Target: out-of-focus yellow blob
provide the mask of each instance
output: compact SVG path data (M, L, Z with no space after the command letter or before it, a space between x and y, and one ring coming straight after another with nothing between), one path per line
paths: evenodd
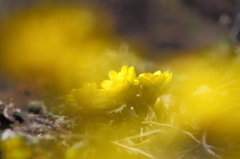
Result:
M83 69L87 66L94 63L96 59L108 49L113 46L113 42L109 38L112 34L109 20L106 15L102 13L99 9L84 6L63 4L65 5L56 4L54 5L41 5L27 9L10 16L4 21L0 30L1 35L0 46L1 65L6 72L15 77L25 78L32 77L43 77L47 76L54 79L56 83L63 85L68 81L74 71Z
M197 129L207 125L213 120L220 117L222 113L227 111L226 110L230 107L240 104L240 97L239 99L240 91L240 86L239 77L233 77L239 74L235 67L231 66L226 60L224 61L212 59L208 56L209 57L198 55L183 56L174 62L172 66L177 65L173 70L176 78L173 79L172 84L173 91L171 92L179 99L178 103L179 115L179 123L180 121ZM232 121L237 123L240 119L239 117L238 121ZM231 113L225 116L231 116ZM222 127L223 131L226 127Z
M30 148L21 137L14 137L16 138L12 138L2 141L1 144L1 150L3 159L29 159L31 157L32 153Z

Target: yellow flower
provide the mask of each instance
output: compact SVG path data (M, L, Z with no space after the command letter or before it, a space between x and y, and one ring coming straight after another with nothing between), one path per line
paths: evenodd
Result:
M70 102L75 102L80 103L84 105L90 105L93 97L95 96L97 89L97 84L94 82L90 83L85 83L82 88L78 89L73 89L70 94L71 95L67 95L67 100Z
M94 110L103 109L107 109L111 108L111 104L114 102L109 98L107 98L103 95L101 94L105 93L103 89L97 89L97 84L94 82L90 83L85 83L82 88L78 89L73 89L70 94L71 95L67 95L67 100L70 102L78 103L77 104L85 109L93 111Z
M122 65L121 71L117 73L116 71L112 70L108 73L110 80L104 80L101 84L101 85L103 89L102 93L105 93L107 95L112 95L112 96L116 95L122 91L127 90L134 80L136 75L135 71L133 66L129 67L125 65L123 67Z
M102 89L97 89L97 85L95 82L91 83L85 83L82 89L75 89L71 91L70 95L67 96L67 100L70 102L73 102L86 109L90 110L105 109L109 109L115 107L116 103L115 98L112 98L121 92L128 89L135 79L136 74L133 66L129 67L125 65L121 67L121 71L117 73L117 72L113 70L109 72L109 76L110 80L105 80L101 83Z
M97 89L97 84L94 82L90 83L86 83L84 84L82 89L80 90L85 94L90 94L95 93L95 92Z
M143 73L139 75L138 79L140 83L143 87L154 86L158 86L167 84L171 79L172 77L172 73L169 73L169 71L166 71L162 73L161 71L156 71L154 74L150 73Z

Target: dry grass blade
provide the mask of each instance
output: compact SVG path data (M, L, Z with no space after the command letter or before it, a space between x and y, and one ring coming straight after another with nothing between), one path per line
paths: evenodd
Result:
M111 143L126 149L140 154L151 159L157 159L155 157L150 154L147 153L137 148L129 147L120 143L119 143L115 141L111 141Z
M212 146L207 144L206 139L207 134L206 131L204 131L203 138L202 137L203 143L202 141L203 146L208 153L216 157L221 159L222 157L216 154L212 149L218 149Z
M141 135L136 135L124 138L119 140L120 141L124 141L133 139L140 138L142 137L151 135L156 133L160 133L163 131L161 129L158 129L144 133L139 134Z
M173 128L177 130L178 130L191 138L195 141L200 144L202 142L200 141L196 138L189 132L186 131L174 126L169 124L165 124L154 122L143 122L141 123L148 124L152 124L160 126L164 126Z

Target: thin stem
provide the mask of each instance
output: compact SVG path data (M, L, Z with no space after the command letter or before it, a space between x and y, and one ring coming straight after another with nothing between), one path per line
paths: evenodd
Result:
M202 142L200 141L189 132L186 131L172 125L168 124L159 123L155 122L143 122L141 123L148 124L153 124L157 125L162 126L170 127L175 129L178 130L191 138L195 141L200 144Z
M126 149L136 152L151 159L157 159L155 157L141 150L136 148L130 147L127 146L122 144L115 141L111 141L111 143Z

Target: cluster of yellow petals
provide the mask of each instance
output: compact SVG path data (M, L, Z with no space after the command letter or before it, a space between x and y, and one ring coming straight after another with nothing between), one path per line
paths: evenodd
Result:
M101 85L103 89L103 94L105 93L107 95L115 95L125 90L127 90L134 80L136 76L136 74L133 66L129 67L125 65L123 67L122 65L121 71L117 73L116 71L112 70L108 73L110 80L104 80L101 84Z
M156 71L156 72L152 74L153 73L144 73L140 74L138 78L137 79L136 81L135 79L135 83L140 84L144 87L155 86L159 86L167 84L171 79L172 77L172 73L169 73L169 71L166 71L162 73L161 71Z
M123 67L122 65L121 71L117 73L116 71L112 70L108 73L110 80L104 80L101 84L102 89L98 89L97 86L97 84L95 82L91 83L85 83L83 87L80 89L76 89L72 90L71 94L73 94L68 96L68 100L73 102L76 101L74 97L72 95L77 93L76 92L82 93L80 94L85 95L89 95L103 97L112 96L116 95L121 92L128 89L129 87L132 83L135 78L136 74L133 66L129 67L125 65Z
M141 74L137 77L133 66L129 67L125 65L122 67L120 72L115 72L117 71L112 70L108 73L109 79L110 80L106 80L102 81L101 86L102 88L98 89L96 84L95 82L91 83L85 83L83 87L80 89L76 89L72 90L71 94L67 96L69 102L78 102L78 98L81 103L81 105L91 105L92 108L100 108L107 107L105 106L114 101L110 98L117 96L120 93L124 91L129 89L131 85L133 85L143 87L149 87L153 86L156 87L167 84L171 79L173 74L168 71L165 72L157 71L153 74L149 73L145 73Z
M91 107L98 108L104 108L107 104L113 102L110 98L117 95L123 91L128 89L132 83L135 78L136 74L133 66L129 67L125 65L121 67L121 71L117 73L116 71L112 70L108 73L110 80L104 80L101 84L101 89L97 89L97 85L95 82L89 83L85 83L83 87L79 89L74 89L72 90L70 95L67 96L68 101L73 102L78 102L78 98L83 106L86 105L91 105Z
M87 96L95 94L95 93L97 90L97 84L94 82L90 83L85 83L82 88L78 89L74 89L72 90L70 95L67 96L68 101L72 102L76 102L77 100L76 101L76 96L81 95L83 96Z

